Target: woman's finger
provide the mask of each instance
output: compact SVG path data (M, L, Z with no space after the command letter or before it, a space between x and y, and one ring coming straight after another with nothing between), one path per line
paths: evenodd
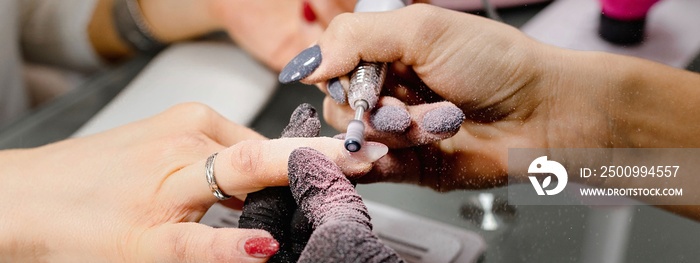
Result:
M262 140L266 139L264 136L249 128L231 121L216 113L217 117L214 117L208 126L202 129L203 132L220 144L229 147L243 140Z
M313 10L318 22L325 28L327 27L336 15L347 12L352 12L356 1L340 0L306 0L309 6L308 8Z
M199 103L183 103L170 108L162 114L157 116L159 123L156 127L163 127L167 130L176 130L191 129L204 134L219 144L229 147L243 140L263 140L265 137L254 131L242 125L232 122L224 117L207 105Z
M337 77L329 80L318 85L317 85L321 91L326 93L337 103L343 105L347 105L347 92L350 83L350 79L348 75Z
M409 105L413 105L425 103L432 103L446 100L428 88L410 67L398 62L392 63L383 86L381 95L395 97ZM317 87L323 92L329 95L336 103L344 105L347 104L347 96L350 84L350 76L345 75L317 84Z
M413 148L399 149L390 151L386 156L378 160L370 173L360 178L357 183L370 183L385 182L413 184L431 188L437 191L444 192L461 188L463 182L468 180L455 180L451 166L442 152L431 146L425 146L418 149Z
M409 106L402 105L398 100L387 97L382 97L379 104L379 108L364 118L365 128L365 139L383 143L392 148L401 148L424 145L432 143L449 138L456 134L465 118L464 113L451 102L442 102ZM344 131L354 116L354 111L348 107L340 106L327 98L324 102L324 118L334 127L339 130Z
M290 229L291 223L297 207L296 203L290 191L289 187L268 187L260 191L249 194L246 199L241 215L238 222L238 228L245 229L260 229L269 232L280 244L280 248L277 254L270 260L277 262L296 262L298 256L293 253Z
M273 262L296 262L299 254L295 252L296 241L300 239L302 244L306 243L310 234L306 235L300 231L306 229L305 225L297 226L295 219L300 219L306 223L305 217L297 217L297 206L289 187L268 187L260 191L248 194L238 222L240 228L267 230L280 244L280 250L269 260ZM309 138L318 136L321 128L321 124L316 109L309 104L304 103L298 106L293 112L289 123L284 129L281 136L282 138L305 137Z
M458 189L476 189L488 187L496 187L505 184L507 176L504 171L494 170L494 161L487 156L479 156L469 153L457 152L447 153L435 146L422 146L424 147L393 150L376 162L372 170L366 175L358 179L358 183L368 183L387 182L413 184L430 188L439 192L446 192ZM461 163L465 158L469 163Z
M292 60L306 61L310 58L314 58L317 63L298 63L292 66L288 65L281 73L280 80L284 82L290 82L302 80L306 83L316 83L336 77L348 74L361 60L375 62L392 62L399 61L407 65L423 65L424 60L433 53L428 51L440 49L431 45L442 37L443 30L435 30L441 28L438 24L447 22L445 15L437 16L438 8L421 5L414 5L390 12L342 14L337 16L330 24L318 43L319 47L304 52ZM425 27L396 27L403 24L417 24ZM295 71L301 74L290 74Z
M370 142L366 143L359 152L350 153L343 149L343 141L330 138L286 138L286 139L251 141L245 141L219 152L214 163L214 175L218 185L224 193L232 196L248 194L270 186L284 186L288 185L287 172L287 165L289 154L295 149L301 147L312 147L328 156L341 167L344 173L349 176L356 176L363 175L371 169L372 163L387 153L388 149L384 144ZM181 169L164 183L163 190L168 197L178 199L182 203L206 209L217 201L209 188L205 175L205 159Z
M466 122L457 134L449 139L425 146L393 149L386 155L374 163L373 169L369 173L358 180L359 183L390 182L415 184L429 187L442 192L457 189L476 189L502 186L508 181L508 174L506 170L508 159L508 148L539 148L541 144L535 144L525 136L515 136L507 137L497 135L504 132L502 127L492 127L473 122Z
M414 105L426 103L432 103L446 100L430 89L413 70L412 67L407 66L399 62L391 63L391 69L383 87L382 95L395 97L408 105Z
M197 223L177 223L158 226L145 231L140 240L137 255L144 257L136 260L140 262L258 262L264 262L279 249L279 243L273 239L271 235L265 231L249 229L223 228L217 229Z

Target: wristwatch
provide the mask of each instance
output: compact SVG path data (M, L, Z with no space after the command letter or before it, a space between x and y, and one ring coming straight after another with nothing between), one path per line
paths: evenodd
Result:
M167 46L167 44L160 41L155 36L144 16L139 5L138 0L115 0L113 8L113 20L117 31L121 38L135 50L141 53L155 53L161 50Z

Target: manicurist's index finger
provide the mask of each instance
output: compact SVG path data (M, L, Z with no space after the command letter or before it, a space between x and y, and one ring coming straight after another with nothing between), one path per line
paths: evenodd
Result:
M356 67L360 61L379 62L391 62L400 61L407 65L414 65L421 64L431 52L432 44L440 38L442 30L446 28L445 19L441 18L444 14L438 12L453 12L426 5L419 4L388 12L372 13L347 13L336 16L318 42L322 57L320 65L309 75L301 81L305 83L318 83L336 77L346 75Z

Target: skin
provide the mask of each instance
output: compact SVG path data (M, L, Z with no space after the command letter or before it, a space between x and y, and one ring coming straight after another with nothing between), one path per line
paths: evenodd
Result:
M270 237L265 231L212 229L195 223L215 201L202 176L205 158L213 152L220 152L216 165L217 180L225 193L240 196L270 186L287 185L286 165L289 152L301 146L309 146L330 152L347 172L360 175L368 171L371 160L360 155L350 156L341 152L342 141L327 138L278 140L270 141L245 127L228 122L208 108L195 103L176 107L160 115L97 135L64 141L38 148L0 151L0 233L0 262L33 262L42 261L61 262L92 261L96 258L106 261L131 262L260 262L264 260L248 257L242 246L249 237ZM318 19L312 22L302 20L301 0L287 1L183 0L174 1L142 0L138 3L145 18L158 40L169 43L195 38L217 30L226 29L240 45L269 66L278 70L296 53L309 45L336 14L353 9L346 1L310 0ZM113 0L99 0L87 29L88 36L96 52L106 60L115 61L127 58L134 53L115 31L112 14ZM241 208L242 202L234 198L222 203L228 206ZM38 194L27 194L27 189Z
M336 17L318 42L324 59L318 69L302 82L318 84L325 91L325 80L346 75L361 61L395 62L395 77L385 87L384 94L398 98L412 110L430 106L425 103L443 99L453 103L463 110L467 118L455 136L439 142L426 144L406 137L393 138L390 145L392 149L386 157L380 160L365 181L409 182L431 187L440 191L464 188L484 188L506 184L507 148L632 148L636 147L699 148L700 124L700 74L690 72L636 58L599 52L585 52L562 49L537 42L510 26L480 17L424 5L414 5L387 13L345 14ZM353 115L348 105L338 104L327 97L324 103L324 117L335 128L343 130ZM664 208L700 220L700 209L696 206L670 206ZM573 160L579 158L566 152L548 152ZM381 141L387 137L375 136Z
M139 0L141 9L153 32L160 41L171 43L196 38L217 30L226 30L241 47L273 69L278 71L299 52L313 43L336 15L352 11L355 1L333 0L308 0L318 19L313 22L305 21L302 15L302 0L277 1L273 0L254 1L232 0ZM119 36L112 21L112 12L113 0L99 0L88 28L89 37L97 53L107 60L120 60L133 54L129 47Z
M284 186L288 184L287 173L288 155L298 147L311 147L322 152L341 166L344 173L361 174L370 170L373 159L363 159L362 155L348 156L342 149L342 141L329 138L307 138L268 140L253 131L229 121L206 106L199 104L182 104L156 116L95 135L67 140L37 148L0 151L0 233L0 262L92 262L97 258L105 262L262 262L267 259L248 256L243 248L246 240L253 237L271 237L266 231L247 229L216 229L196 223L217 199L212 195L204 176L205 159L212 153L219 152L214 168L217 181L223 192L232 195L244 195L269 186ZM240 208L242 201L232 198L222 204Z
M372 234L370 219L361 198L354 189L354 185L349 181L338 166L321 153L309 148L298 148L291 153L288 164L290 187L269 187L247 196L239 222L239 228L254 228L266 230L273 235L280 244L280 250L268 262L402 262L395 252L380 242L376 236ZM309 105L298 106L292 115L290 123L284 130L281 137L317 137L321 128L315 109Z
M296 262L302 250L295 251L294 247L305 247L307 241L311 234L311 228L307 218L296 211L297 206L289 187L270 187L247 195L239 221L238 228L257 229L262 229L270 232L280 244L280 249L272 256L268 262ZM291 117L290 122L282 132L281 138L302 137L312 138L319 136L321 125L315 108L308 104L302 104L296 108Z
M310 146L329 154L350 174L361 175L368 171L372 158L342 153L342 141L327 138L276 140L271 141L244 127L229 122L205 106L186 103L157 116L93 136L68 140L38 148L0 151L0 233L0 261L17 262L90 262L97 258L103 261L132 262L260 262L266 259L252 258L244 253L243 245L249 237L271 237L264 231L232 229L214 229L195 223L216 200L202 177L205 158L213 152L220 152L215 167L218 182L225 193L240 196L271 186L287 185L286 164L290 151L301 146ZM354 2L344 1L309 0L318 20L310 22L302 19L302 0L279 1L201 0L139 0L141 10L156 38L166 43L171 43L195 38L217 30L226 30L245 49L272 68L279 70L292 56L312 43L335 15L352 9ZM115 31L112 14L113 0L98 0L87 30L88 36L96 52L105 60L116 61L129 57L134 53ZM241 201L234 198L223 203L228 206L241 208Z

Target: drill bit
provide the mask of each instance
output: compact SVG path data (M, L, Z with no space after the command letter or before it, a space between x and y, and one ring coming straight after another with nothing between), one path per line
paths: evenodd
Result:
M355 70L352 75L348 95L348 101L355 112L355 118L349 124L346 132L345 149L351 152L356 152L361 149L361 145L364 141L364 125L362 121L364 113L373 109L377 104L382 86L386 77L387 63L380 63L362 62Z

